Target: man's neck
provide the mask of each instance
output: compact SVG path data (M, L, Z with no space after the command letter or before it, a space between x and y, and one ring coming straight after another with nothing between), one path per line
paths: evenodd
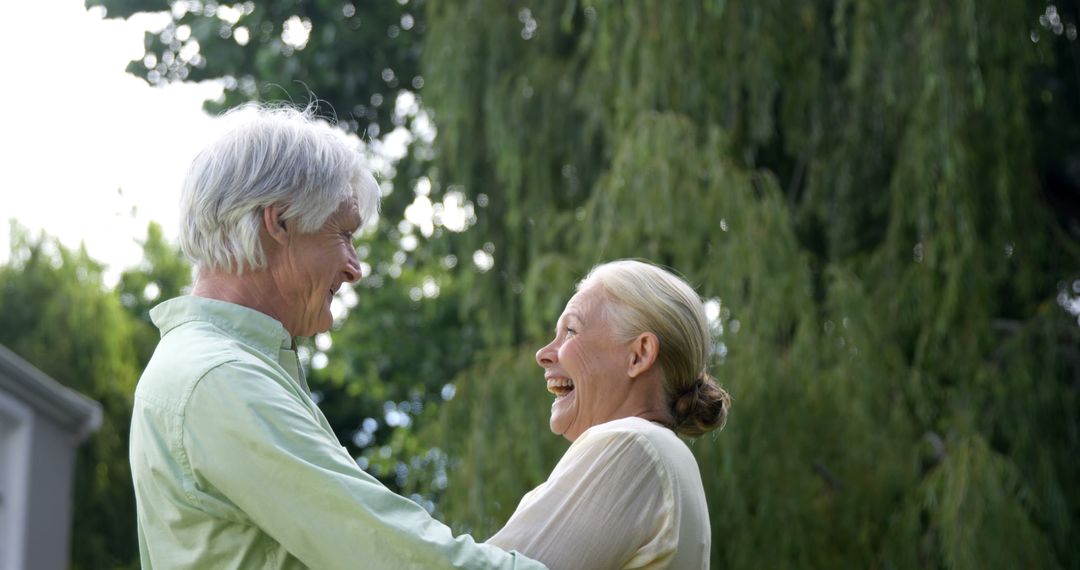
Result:
M199 273L193 288L192 295L237 304L263 313L279 321L288 329L288 322L281 309L288 306L275 282L271 273L265 270L247 271L241 276L220 272Z

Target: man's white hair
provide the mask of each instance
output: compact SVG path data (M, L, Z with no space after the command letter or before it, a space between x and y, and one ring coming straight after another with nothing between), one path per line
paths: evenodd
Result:
M313 107L298 109L294 107L248 104L229 112L225 120L237 122L236 126L207 147L193 160L182 188L179 237L182 250L195 267L195 272L222 271L240 275L246 269L265 268L266 260L260 241L263 208L276 204L284 206L282 220L296 219L300 231L306 233L318 230L346 199L356 198L364 226L373 221L378 210L379 186L364 165L360 153L348 141L345 135L315 116Z

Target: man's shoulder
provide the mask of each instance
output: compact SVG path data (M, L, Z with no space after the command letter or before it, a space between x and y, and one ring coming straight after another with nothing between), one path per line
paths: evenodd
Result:
M209 323L197 321L192 321L176 327L162 337L139 381L136 391L136 398L147 399L170 407L181 406L193 390L206 378L218 374L267 373L272 369L267 363L267 357L254 348Z

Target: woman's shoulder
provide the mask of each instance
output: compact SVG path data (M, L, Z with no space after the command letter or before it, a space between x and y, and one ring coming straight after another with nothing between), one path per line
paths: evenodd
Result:
M581 452L594 456L599 448L618 448L625 453L648 456L652 462L665 471L697 470L697 462L687 444L670 429L662 425L637 417L626 417L594 426L582 434L572 447L581 447Z
M614 420L594 426L585 431L579 439L624 439L643 440L655 446L669 446L686 447L680 438L670 429L660 424L635 416L631 416Z
M596 425L585 431L574 443L568 453L582 453L593 455L600 449L619 449L623 453L647 455L656 463L669 463L673 454L679 457L691 454L686 445L672 430L659 424L637 417L627 417Z

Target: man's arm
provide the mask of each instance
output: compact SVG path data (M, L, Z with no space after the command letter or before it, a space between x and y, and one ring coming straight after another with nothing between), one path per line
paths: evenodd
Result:
M231 362L211 371L198 383L185 408L182 444L196 485L192 501L223 500L231 503L308 567L330 569L363 567L399 568L542 569L543 565L490 545L478 544L468 535L454 537L448 527L432 518L421 506L394 493L359 468L334 436L321 427L303 401L257 370Z

